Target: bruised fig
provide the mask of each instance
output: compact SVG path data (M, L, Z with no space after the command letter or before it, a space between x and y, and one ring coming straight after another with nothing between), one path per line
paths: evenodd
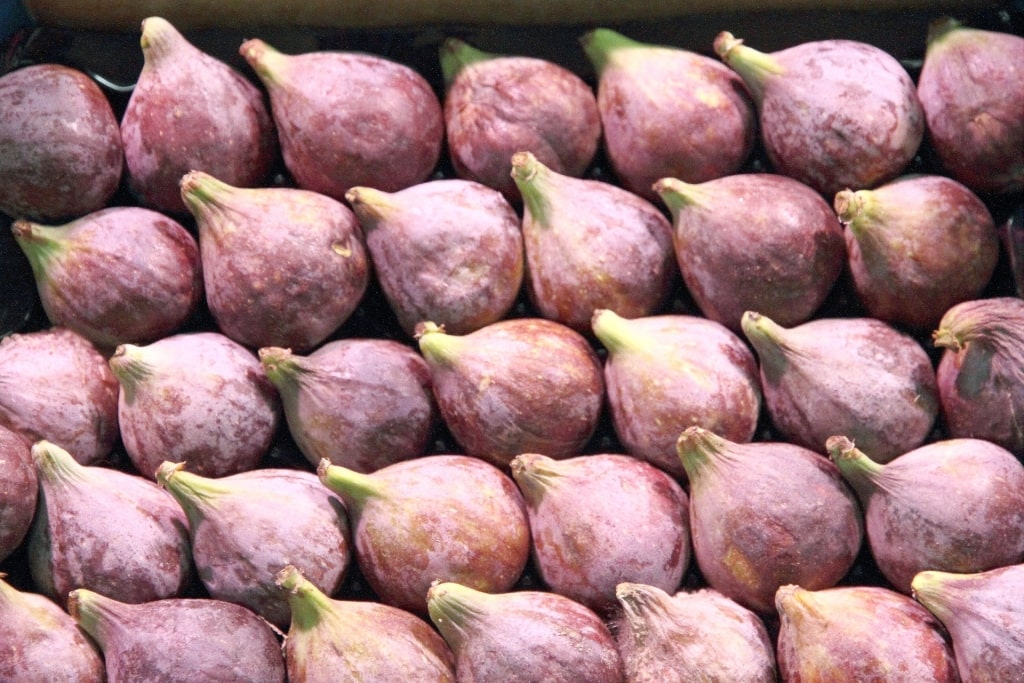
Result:
M284 645L288 682L293 683L313 683L318 681L400 683L411 681L430 681L438 683L453 683L455 679L453 655L444 640L422 619L406 611L374 601L333 600L305 577L295 566L288 565L277 574L276 583L286 594L293 615Z
M0 564L22 543L28 532L35 514L38 488L38 480L30 449L29 443L13 431L0 426Z
M914 338L875 318L820 318L786 329L766 316L749 310L742 318L743 331L759 356L761 383L768 414L775 428L789 440L818 452L828 437L841 431L882 463L921 445L929 435L938 412L938 398L935 375L929 356Z
M456 680L462 683L481 681L568 683L583 681L590 683L624 683L622 662L611 633L597 614L569 598L553 593L527 590L501 593L485 593L455 582L440 582L430 587L427 597L429 616L455 654Z

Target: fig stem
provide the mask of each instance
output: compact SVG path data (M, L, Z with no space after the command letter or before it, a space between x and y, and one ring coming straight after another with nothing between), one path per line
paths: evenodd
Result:
M419 348L425 359L432 365L451 365L457 356L462 341L459 336L446 333L443 326L428 321L416 324L415 335Z
M629 320L608 309L598 309L593 315L591 325L593 333L612 355L624 351L634 351L641 350L648 346L647 341L644 337L636 332L635 327Z
M498 57L498 55L481 50L460 39L453 37L448 37L442 43L439 49L439 58L444 82L446 87L450 86L460 72L469 65Z
M142 352L142 347L131 344L121 344L116 347L114 352L108 362L112 372L118 380L125 394L125 398L130 404L134 399L135 391L140 383L144 382L155 373L150 364L143 359Z
M685 429L678 438L676 444L677 453L692 485L696 485L701 480L700 474L713 466L715 461L723 455L729 446L729 441L706 429L696 426L692 426Z
M713 43L714 52L721 58L723 62L739 74L746 84L754 100L759 104L764 100L764 82L774 76L782 74L784 70L775 57L745 45L742 39L737 38L727 31L723 31L717 35Z
M294 565L287 565L278 574L275 580L276 584L288 593L288 602L291 609L292 627L302 631L311 631L321 622L324 615L332 612L333 608L331 599L308 580L304 576Z
M116 618L112 618L115 601L100 594L84 588L78 588L69 593L67 601L68 613L83 630L99 644L101 648L106 649L107 642L111 627L116 625Z
M46 440L39 440L31 446L31 455L41 478L45 477L47 481L57 484L87 481L87 470L67 451L61 447Z
M360 219L361 225L368 231L376 227L381 221L386 220L392 208L392 204L389 200L390 194L386 192L368 187L358 186L349 189L345 194L345 198L356 212Z
M537 159L535 155L527 151L523 151L513 154L511 175L524 200L524 205L533 221L540 225L550 227L552 210L549 198L551 185L554 173Z
M945 622L954 615L954 611L946 599L947 590L946 583L958 576L952 573L935 570L924 570L916 574L912 580L911 585L912 597L929 610L939 620Z
M140 47L143 53L144 65L150 66L172 54L175 48L183 42L184 38L170 22L160 16L151 16L144 19L141 24Z
M844 435L830 436L826 441L826 449L830 458L837 466L843 476L854 489L862 503L866 503L878 486L877 481L885 470L885 466L875 462L869 458L855 446L854 442Z
M653 184L652 189L662 200L671 213L675 221L679 215L686 207L700 205L703 194L696 184L690 184L676 178L661 178Z
M267 87L279 85L284 82L282 74L287 68L289 56L280 52L261 39L253 38L243 42L239 49L240 55L244 58L260 79Z
M580 39L581 46L599 76L607 67L609 63L614 57L614 53L620 50L645 47L643 43L639 42L611 29L599 27L584 34Z
M13 236L29 261L37 280L45 273L48 262L63 250L62 239L67 231L65 227L59 226L47 226L20 219L13 222L11 228Z
M322 483L335 493L342 497L347 504L353 507L358 507L370 498L382 494L382 483L370 475L361 473L342 466L332 464L326 459L321 459L317 469L317 474Z

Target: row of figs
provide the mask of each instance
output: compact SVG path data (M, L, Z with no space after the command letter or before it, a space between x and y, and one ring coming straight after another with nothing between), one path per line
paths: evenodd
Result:
M54 62L23 66L0 78L0 201L48 324L0 338L0 680L157 681L358 681L1012 681L1024 668L1024 298L1004 284L1008 223L991 210L1024 197L1024 36L935 20L918 74L866 42L826 39L761 53L723 30L701 55L596 27L579 38L594 80L542 58L486 52L454 36L438 41L441 92L414 68L373 53L337 50L287 54L254 37L236 50L248 73L196 48L166 20L152 16L141 24L142 72L121 112L86 73Z

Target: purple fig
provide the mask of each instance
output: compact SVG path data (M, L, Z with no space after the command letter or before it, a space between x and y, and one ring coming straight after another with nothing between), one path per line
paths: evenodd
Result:
M775 683L776 673L773 646L763 621L754 613L711 588L670 594L657 587L632 583L619 584L616 593L623 610L610 624L624 663L627 681L638 683L688 683L700 681L721 682Z
M917 93L925 114L929 140L946 172L975 191L983 193L1010 193L1024 191L1024 120L1019 113L1024 110L1024 35L968 27L947 16L933 22L928 31L927 46L917 85Z
M575 73L555 62L535 57L489 53L478 49L459 39L451 37L442 42L439 54L445 84L444 117L448 150L453 167L460 178L473 180L499 191L511 202L518 205L522 199L519 190L510 177L510 160L516 152L528 151L556 172L577 178L582 176L596 155L601 134L601 123L595 96L590 86Z
M626 581L652 585L667 591L676 591L690 562L690 546L687 495L670 475L641 460L619 454L593 454L558 460L539 454L524 453L511 460L511 472L527 504L534 563L547 587L602 614L616 602L616 585Z
M276 583L286 593L293 617L283 646L289 683L313 683L317 681L399 683L410 681L429 681L439 683L455 683L454 658L445 641L421 618L403 610L377 602L332 599L304 577L296 567L288 565L276 576Z
M12 228L15 237L31 264L41 302L51 324L72 329L102 348L113 349L118 343L148 343L177 331L195 313L204 297L199 249L195 238L180 223L158 212L139 207L110 207L87 215L60 226L47 226L22 220L15 221Z
M394 193L363 187L353 188L345 195L363 226L376 277L402 329L412 337L417 323L426 320L439 321L451 334L465 334L502 319L514 305L522 283L524 270L523 244L519 218L514 209L499 192L477 182L457 179L443 179L421 183Z
M756 139L757 112L742 79L722 63L708 56L670 46L639 42L607 28L596 28L581 37L581 45L597 73L597 99L603 130L604 147L614 172L624 188L651 201L658 199L652 185L661 178L672 177L691 183L699 183L738 172L751 153Z
M277 145L274 127L263 93L232 67L195 47L168 21L160 17L148 17L142 21L140 42L144 63L123 115L120 128L124 144L128 186L142 204L165 212L184 214L186 209L179 192L179 180L192 170L204 171L230 184L251 187L265 182L277 157Z
M875 461L845 436L831 436L826 443L829 454L859 496L864 510L865 530L870 550L881 573L897 590L909 594L914 574L929 569L956 572L977 572L1024 561L1024 466L1011 453L994 444L978 439L949 439L932 442L908 452L883 465Z
M787 681L822 681L839 679L869 683L925 683L960 683L953 652L940 623L926 610L906 595L879 586L845 586L819 590L809 590L793 584L778 588L776 604L780 619L777 650L780 679Z
M82 71L54 63L43 63L24 67L0 76L0 109L5 113L0 122L0 210L12 217L43 221L69 220L103 208L118 188L123 170L123 147L117 119L108 100L97 84Z
M679 437L678 452L690 481L690 524L695 560L709 585L747 608L764 615L775 614L774 596L779 587L793 582L812 590L835 586L851 568L862 544L863 528L859 503L832 462L811 450L786 442L734 443L699 427L688 427Z
M842 432L883 463L924 443L930 433L939 409L935 374L928 354L914 338L875 318L820 318L786 329L766 316L749 310L742 318L743 331L759 356L762 391L772 425L788 440L818 452L829 436Z
M234 187L204 172L188 172L181 180L181 195L197 223L207 304L220 331L236 341L249 347L286 346L302 352L317 346L340 327L354 312L366 290L370 278L369 261L358 220L348 207L329 197L310 191L284 187L254 188Z
M430 322L421 327L418 348L431 368L433 388L441 416L458 444L468 453L504 467L519 453L538 452L558 459L580 454L595 431L602 413L604 390L601 362L584 336L559 323L537 318L509 318L464 335L452 335Z
M530 152L519 152L512 157L512 175L524 198L522 229L527 267L528 295L542 317L557 321L581 332L589 332L592 314L598 308L610 308L627 317L639 317L655 313L667 299L677 276L670 223L656 207L645 199L606 182L570 177L556 172L543 164Z
M191 680L244 681L248 683L284 683L286 675L280 646L270 625L244 607L223 601L198 598L161 599L141 604L129 604L86 589L75 589L68 597L70 615L99 644L104 656L108 680L112 683L143 681L150 683L174 683Z
M808 321L824 302L843 270L846 256L842 228L830 206L813 189L789 177L764 173L748 173L724 177L693 185L674 178L662 178L654 187L673 215L674 251L684 282L703 314L739 333L743 312L754 309L779 319L779 324L792 325Z
M530 553L528 518L522 497L511 477L480 459L459 455L435 455L399 462L366 475L322 460L317 472L324 485L344 499L349 513L357 562L371 588L384 603L422 615L425 610L424 597L433 580L452 580L492 593L511 589L523 572Z
M681 431L690 425L698 425L732 441L743 442L752 440L760 416L761 400L757 364L752 352L738 336L719 323L698 316L666 315L627 320L609 309L595 311L591 329L607 350L604 372L610 417L616 434L630 454L648 461L678 478L686 475L676 451L676 441Z
M547 683L624 683L623 665L613 638L607 627L596 613L569 598L553 593L526 590L491 594L454 582L441 582L432 586L427 593L429 616L455 654L456 680L460 683L500 680L509 683L543 681Z
M845 188L864 189L892 179L904 171L914 157L924 136L925 120L913 80L897 59L877 46L853 40L829 39L805 42L771 53L757 51L725 31L713 40L716 54L743 78L758 109L761 138L770 161L777 172L798 179L829 198Z
M314 465L325 459L366 474L393 463L421 456L426 452L437 420L437 408L432 394L429 365L411 348L392 340L364 338L348 338L328 342L306 357L277 346L259 349L259 357L267 376L279 393L290 434L307 460Z
M29 530L35 514L38 489L38 481L29 443L16 433L0 425L0 562L4 561L24 540Z
M144 346L125 344L118 346L108 363L120 383L118 410L122 441L128 456L138 473L154 479L156 469L163 461L186 462L192 472L203 476L219 477L255 468L269 449L280 419L279 400L256 355L221 334L213 332L196 332L173 335Z
M439 159L444 137L442 109L438 98L425 78L408 66L376 55L341 51L318 51L295 55L283 54L259 39L249 39L240 46L240 52L268 91L285 165L299 187L321 193L340 201L351 186L369 186L385 191L396 191L427 180Z

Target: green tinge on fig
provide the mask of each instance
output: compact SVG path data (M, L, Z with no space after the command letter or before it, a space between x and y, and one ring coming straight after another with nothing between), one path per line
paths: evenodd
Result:
M296 383L298 378L305 370L300 359L289 349L281 347L264 347L257 350L258 357L266 375L270 381L278 390Z
M624 52L635 49L648 47L648 45L630 38L616 31L602 27L598 27L584 34L580 39L581 46L599 76L615 60Z
M458 643L462 641L465 632L474 619L485 612L485 607L490 595L455 582L441 582L433 585L427 592L427 606L429 617L452 648L456 649Z
M737 38L727 31L718 33L713 43L713 49L723 62L739 74L747 86L754 100L759 103L763 101L765 81L784 72L783 67L774 56L749 47L744 44L742 39Z
M564 476L558 465L558 461L544 455L532 453L524 453L513 458L509 464L512 476L518 485L528 503L534 504L542 499L548 489L557 484L559 479Z
M463 69L472 64L496 58L500 55L481 50L460 39L453 37L448 37L442 43L439 49L439 59L445 86L449 86Z
M352 512L356 512L370 498L382 495L384 487L381 481L371 475L358 472L342 466L332 464L326 459L321 459L317 469L317 476L326 487L341 497Z
M306 579L299 569L292 565L287 565L276 575L275 584L287 592L288 601L291 611L291 627L300 631L311 631L322 621L323 615L333 611L331 599L312 583Z
M104 649L111 634L111 629L116 626L117 620L115 614L118 603L112 599L85 588L78 588L69 593L67 601L67 608L70 615L80 627Z
M879 479L886 470L886 466L872 460L855 446L854 442L845 436L835 435L826 439L826 449L830 458L837 466L844 479L851 485L863 503L868 499L879 486Z
M67 250L65 239L68 231L68 226L47 226L25 220L15 220L11 227L13 235L18 245L26 255L37 281L44 277L48 264L51 260Z
M620 316L612 310L604 309L598 309L592 317L591 327L594 334L598 339L611 354L627 351L638 351L648 347L650 343L648 339L642 335L637 333L636 326L632 324L630 320Z
M947 582L957 578L958 574L935 570L925 570L916 574L911 583L912 597L921 604L938 619L944 622L955 615L955 606L948 603Z
M223 208L230 199L231 195L238 189L202 171L193 170L185 174L181 179L179 184L182 199L192 214L197 218L211 208Z
M950 16L943 16L937 18L930 22L927 29L926 42L926 51L938 46L943 40L948 35L964 26L961 22Z
M280 52L261 39L253 38L243 42L239 49L239 53L256 73L258 77L268 89L281 85L286 82L288 65L290 56Z
M185 39L177 29L167 20L158 16L151 16L144 19L141 24L140 46L144 57L144 62L150 64L171 54L176 45L183 43Z
M526 151L520 151L512 155L511 162L512 169L511 175L523 198L525 210L529 213L530 218L536 223L543 226L550 226L552 210L551 199L555 191L553 183L558 174L539 161L533 153Z
M442 366L451 365L457 358L464 345L463 337L459 335L451 335L445 332L443 325L438 325L434 322L426 321L417 324L414 336L418 342L418 346L425 360L432 366Z
M780 615L791 620L796 618L813 617L824 617L817 599L812 591L794 584L781 585L776 591L775 598L776 609Z
M121 386L129 403L133 401L135 390L139 384L146 381L154 372L150 364L145 360L142 346L130 344L121 344L116 347L114 352L108 362L109 367Z
M215 479L201 476L185 470L187 463L178 463L165 461L156 469L155 476L157 483L172 495L185 512L191 523L195 526L203 515L204 509L210 502L219 496L229 494L230 490Z
M675 221L679 215L686 207L701 205L705 199L706 192L701 189L699 184L688 183L676 178L666 177L656 181L652 187L653 191L659 196L670 211Z
M349 189L345 194L345 198L359 218L362 226L367 230L371 230L394 214L397 210L391 198L392 193L365 186L357 186Z
M41 440L34 443L31 447L31 455L40 479L53 483L80 481L86 481L88 470L81 464L65 449L47 440Z
M709 430L696 426L692 426L685 429L678 438L676 444L677 453L691 483L698 481L702 472L713 467L714 463L730 446L731 442Z
M754 348L759 357L762 369L770 376L778 374L787 362L786 355L789 350L786 345L787 329L779 325L765 315L752 311L746 311L741 318L741 329L747 339Z

